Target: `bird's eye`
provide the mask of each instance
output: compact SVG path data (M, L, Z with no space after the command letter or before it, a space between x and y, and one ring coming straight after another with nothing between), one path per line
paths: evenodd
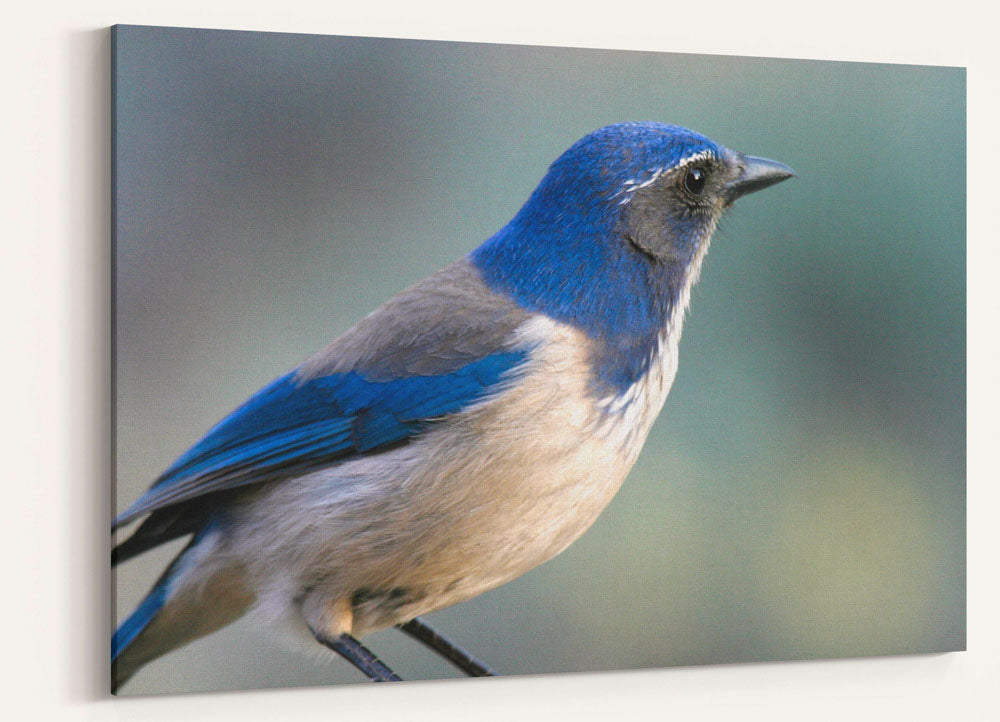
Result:
M686 174L683 181L685 189L693 195L701 195L704 190L706 183L706 175L705 171L699 168L691 168Z

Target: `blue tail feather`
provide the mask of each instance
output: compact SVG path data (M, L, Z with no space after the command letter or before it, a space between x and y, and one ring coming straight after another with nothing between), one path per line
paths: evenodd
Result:
M114 662L120 655L146 627L163 607L167 599L168 579L162 578L133 612L117 629L112 636L111 647L111 657Z

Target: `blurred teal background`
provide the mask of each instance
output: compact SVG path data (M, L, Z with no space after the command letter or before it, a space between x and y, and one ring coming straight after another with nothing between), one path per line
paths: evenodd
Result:
M135 27L116 31L116 252L117 510L134 500L173 459L262 384L295 365L394 293L471 250L509 220L562 149L598 126L626 120L655 120L689 126L735 149L789 163L801 177L738 203L719 230L693 297L675 386L631 476L596 526L561 556L502 588L428 618L505 674L956 650L965 647L965 75L963 69ZM248 619L148 665L122 692L175 692L361 681L361 676L331 654L299 655ZM458 676L401 634L389 629L366 640L407 679ZM117 620L129 613L177 549L176 545L127 564L116 575Z

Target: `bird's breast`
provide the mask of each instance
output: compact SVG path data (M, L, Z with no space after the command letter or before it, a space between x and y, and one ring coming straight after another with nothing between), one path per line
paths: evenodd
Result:
M520 332L523 336L538 339L520 384L499 400L498 411L521 408L524 417L538 420L538 425L548 427L542 437L558 444L585 441L613 459L617 468L630 468L643 445L651 427L663 405L676 374L678 351L676 335L670 333L669 325L663 329L649 353L645 372L627 387L596 394L595 389L604 388L598 382L593 364L594 342L579 330L543 317L539 317L524 325Z

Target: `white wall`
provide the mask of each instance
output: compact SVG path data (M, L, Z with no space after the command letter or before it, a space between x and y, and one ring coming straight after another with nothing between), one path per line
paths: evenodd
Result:
M815 12L796 2L744 0L602 3L509 0L475 12L468 3L367 1L342 7L316 0L193 2L64 2L44 0L6 9L3 54L3 218L8 229L0 244L0 290L4 301L3 432L5 512L0 518L5 572L0 656L2 707L30 719L335 719L357 714L369 719L615 719L638 715L654 719L900 719L997 719L1000 715L996 686L1000 676L997 491L1000 469L992 453L998 430L992 409L1000 402L1000 346L996 335L999 219L995 200L998 96L995 20L973 0L948 3L839 1ZM341 34L372 35L969 66L969 652L945 655L677 669L610 674L114 700L107 695L108 582L107 560L108 334L108 35L104 28L116 22Z

